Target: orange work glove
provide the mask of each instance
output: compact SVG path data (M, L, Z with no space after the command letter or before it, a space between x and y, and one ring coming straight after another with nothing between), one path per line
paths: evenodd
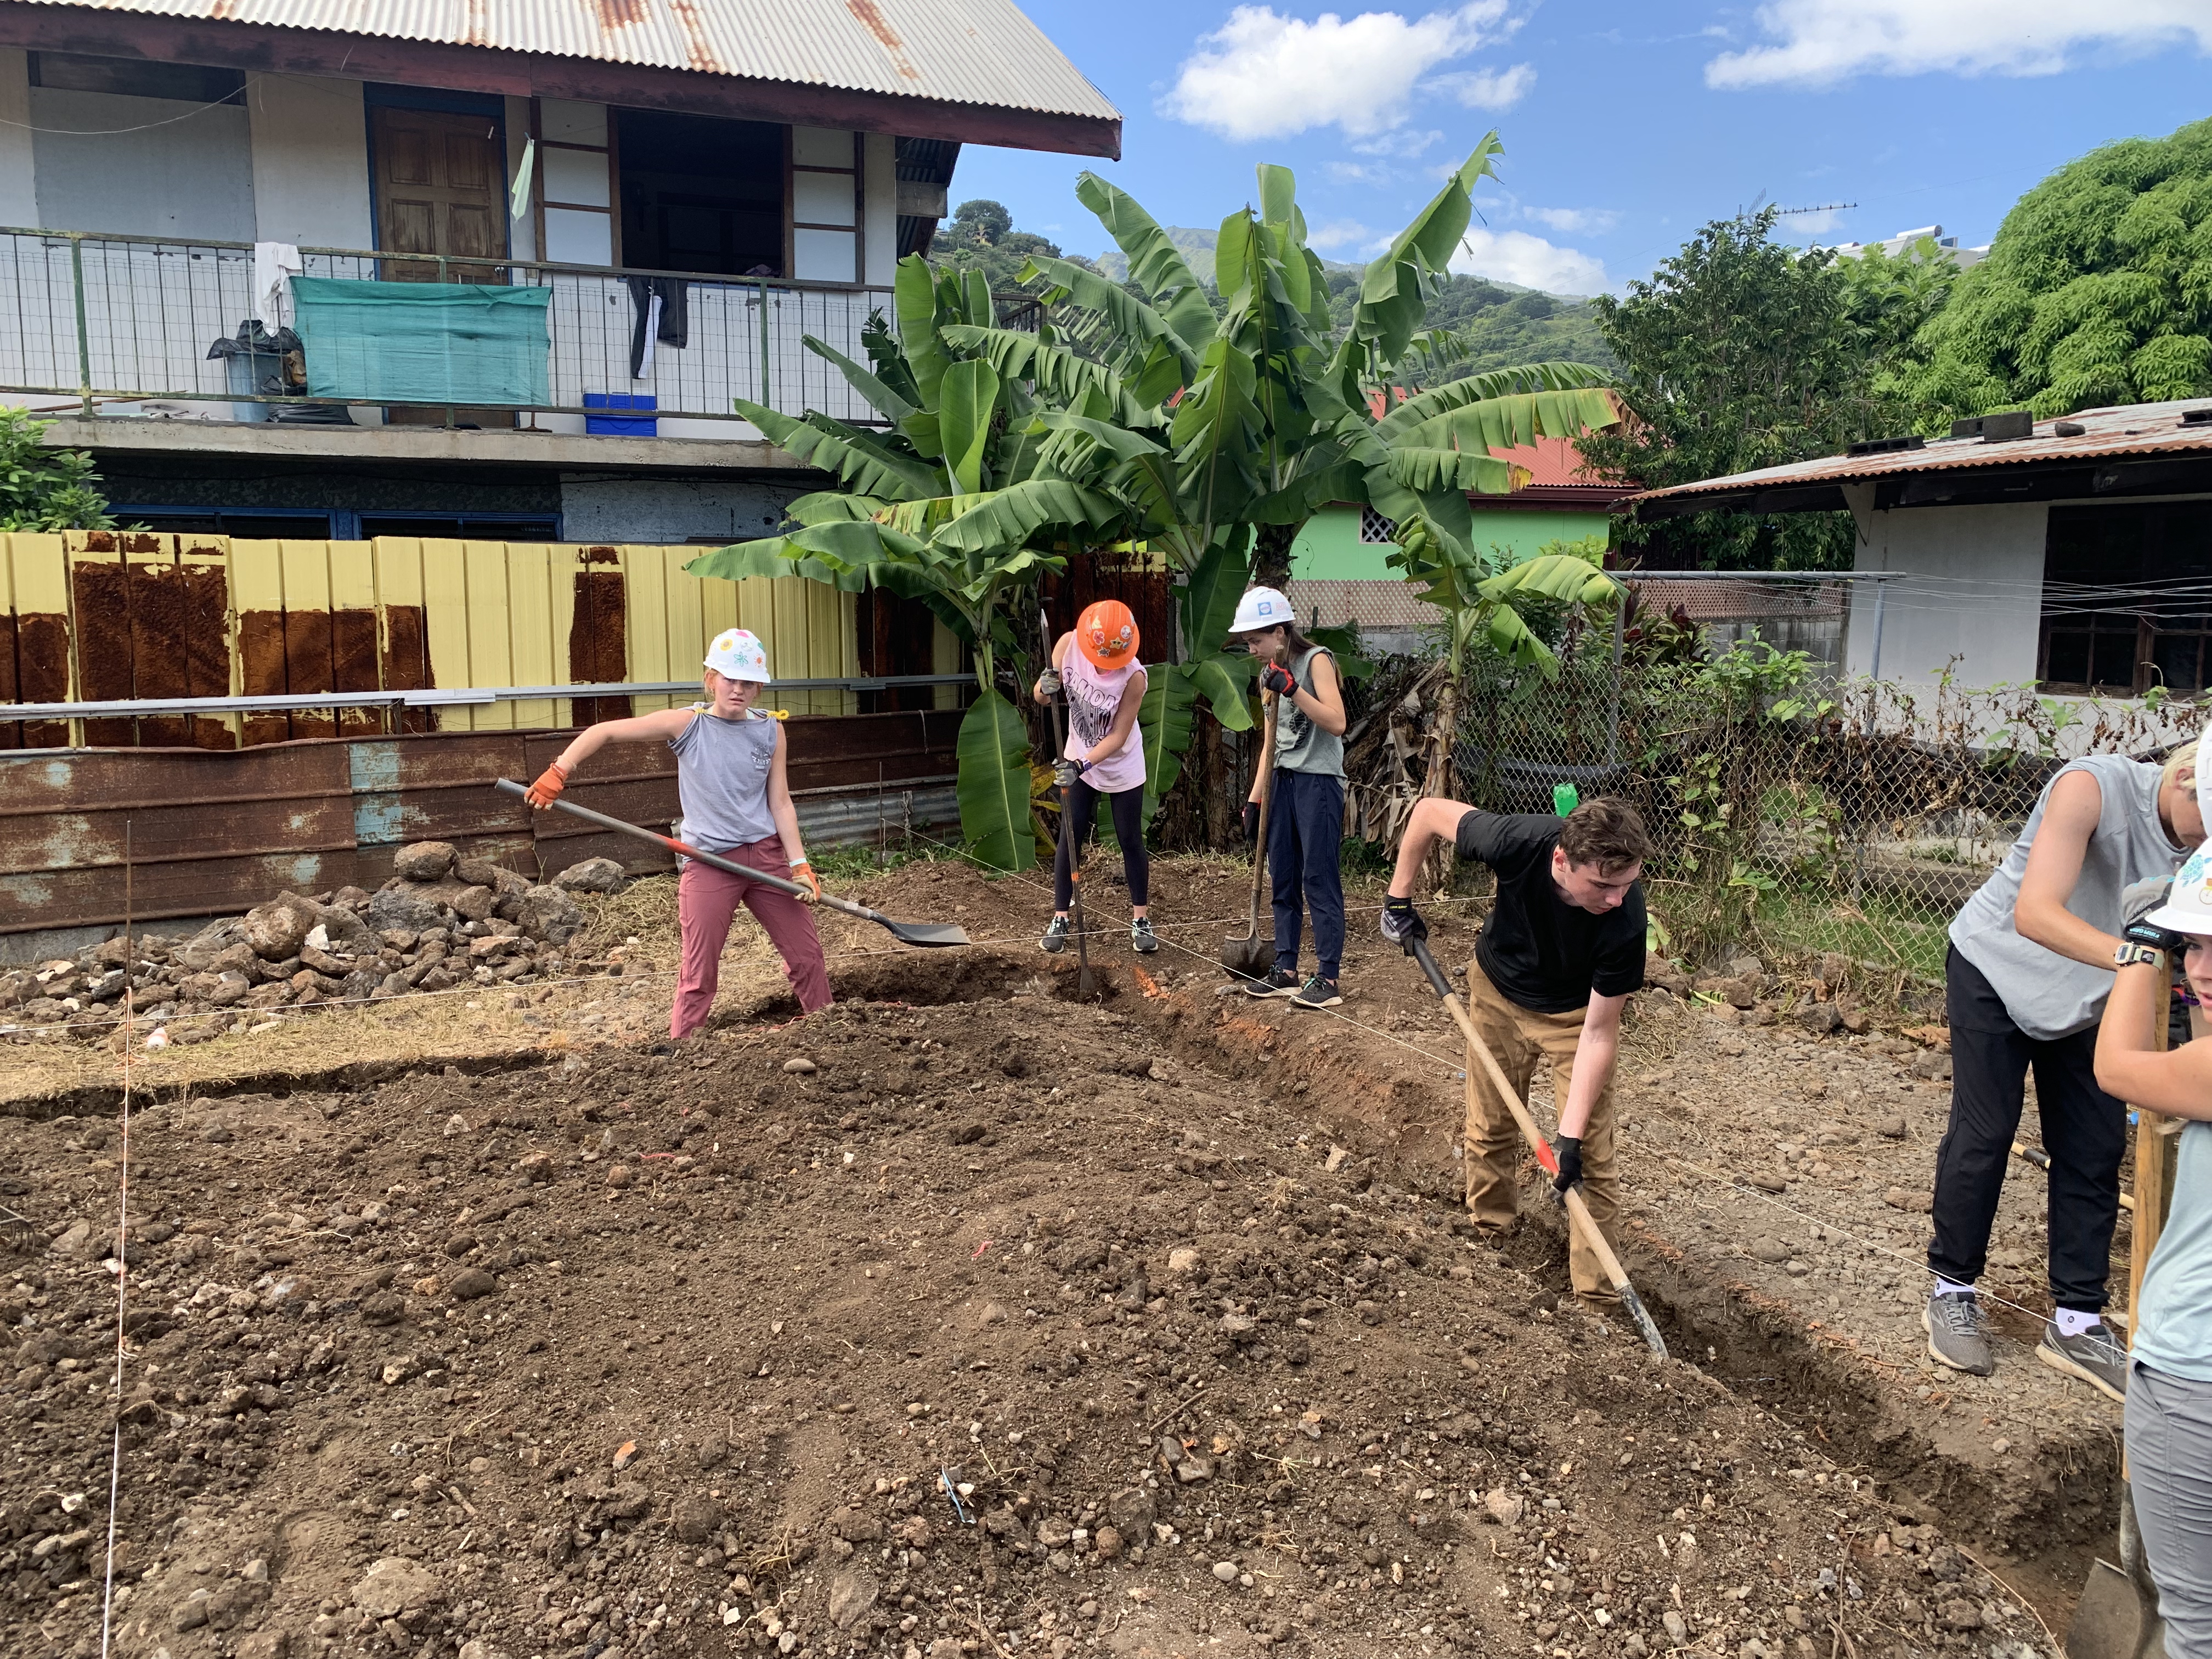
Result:
M530 806L541 811L550 809L562 793L568 775L568 769L556 760L531 785L526 793L526 800Z
M819 901L821 895L820 883L808 860L801 859L790 865L793 878L810 890L800 896L803 902L815 902Z

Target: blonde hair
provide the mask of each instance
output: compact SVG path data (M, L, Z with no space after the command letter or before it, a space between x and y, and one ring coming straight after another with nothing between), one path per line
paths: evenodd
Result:
M2160 787L2161 791L2176 781L2180 773L2186 769L2194 772L2198 747L2197 740L2192 740L2174 750L2166 759L2160 770Z

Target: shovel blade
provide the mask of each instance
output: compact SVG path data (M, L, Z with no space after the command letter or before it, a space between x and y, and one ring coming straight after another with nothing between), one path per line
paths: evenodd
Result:
M900 922L885 919L883 924L902 943L925 948L968 945L971 941L963 929L956 925Z
M1274 960L1274 945L1272 937L1255 937L1249 938L1230 937L1224 940L1221 953L1222 964L1231 973L1249 978L1263 977L1272 967Z
M2138 1659L2152 1634L2156 1620L2155 1610L2143 1588L2120 1569L2100 1559L2094 1562L2065 1639L2067 1659Z

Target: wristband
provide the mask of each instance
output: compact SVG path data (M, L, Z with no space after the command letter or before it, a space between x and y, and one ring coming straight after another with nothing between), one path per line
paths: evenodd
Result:
M2176 954L2185 951L2189 942L2185 936L2154 923L2144 917L2129 923L2123 930L2122 938L2124 942L2152 951Z
M2124 942L2116 950L2113 958L2113 964L2116 969L2132 965L2156 965L2160 957L2160 951L2148 945L2133 942Z

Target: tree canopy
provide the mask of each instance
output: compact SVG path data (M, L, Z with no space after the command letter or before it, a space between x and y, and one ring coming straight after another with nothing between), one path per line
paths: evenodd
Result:
M1953 417L2024 405L2043 418L2103 405L2193 397L2212 392L2212 118L2186 125L2163 139L2130 139L2099 149L2060 169L2021 198L2004 220L1986 258L1960 276L1949 301L1919 331L1904 378L1923 428L1936 430Z
M0 409L0 532L40 532L114 527L93 459L88 453L46 447L40 437L50 422L39 421L20 407Z
M1583 440L1582 453L1600 475L1656 489L1830 454L1897 417L1873 384L1891 303L1856 287L1829 249L1798 250L1773 240L1774 209L1709 222L1647 281L1631 282L1626 297L1600 295L1591 302L1598 326L1621 366L1620 389L1631 418L1620 427ZM1827 568L1849 563L1850 528L1848 514L1708 513L1630 526L1654 566L1717 568Z

